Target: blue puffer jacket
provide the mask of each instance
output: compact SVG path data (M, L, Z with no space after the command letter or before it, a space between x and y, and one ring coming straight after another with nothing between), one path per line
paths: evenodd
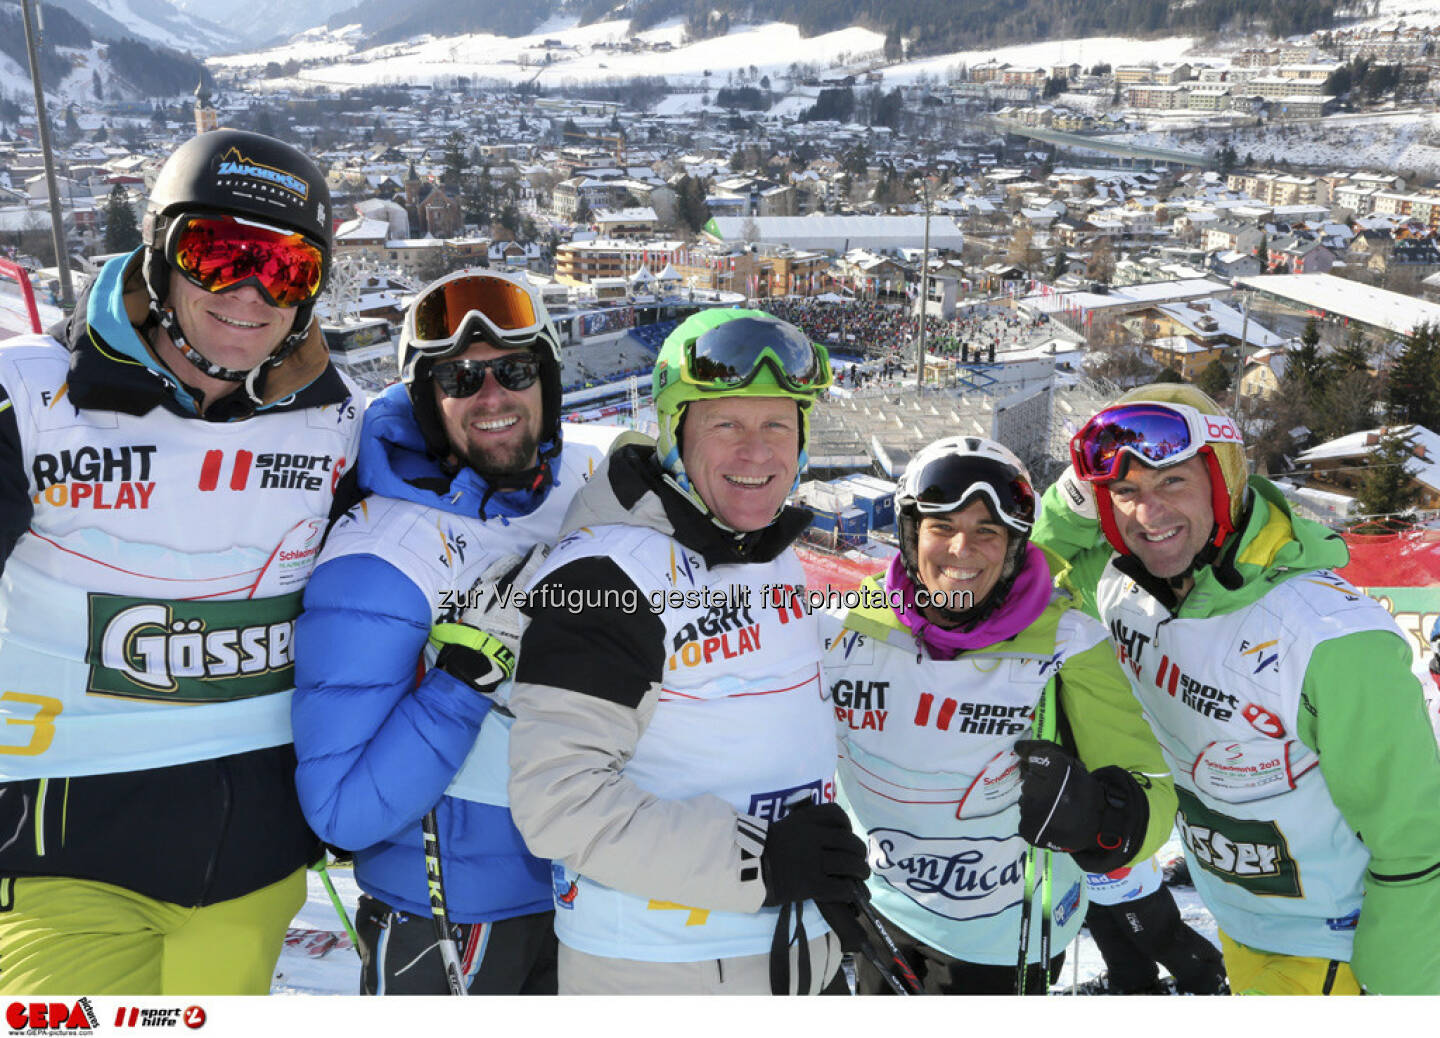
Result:
M490 492L483 479L467 467L451 480L427 453L403 387L395 386L366 411L358 467L359 484L369 495L334 526L305 595L305 609L295 628L297 688L292 709L301 804L312 827L329 843L355 851L355 875L362 890L403 911L430 913L419 820L433 807L437 808L449 911L456 922L492 921L551 909L549 864L529 854L511 819L501 782L485 803L445 795L490 713L490 701L441 671L429 670L416 684L426 639L433 624L458 618L451 596L462 597L496 558L555 540L569 499L605 452L600 444L616 431L568 434L551 484L536 491ZM491 767L505 771L508 741L488 741Z

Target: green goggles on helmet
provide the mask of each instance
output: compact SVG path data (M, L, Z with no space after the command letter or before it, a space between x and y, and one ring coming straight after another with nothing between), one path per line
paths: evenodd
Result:
M759 318L737 318L711 328L684 347L684 361L680 374L681 380L703 391L729 392L751 385L763 367L768 367L777 385L787 392L802 395L818 395L833 383L827 350L789 325Z

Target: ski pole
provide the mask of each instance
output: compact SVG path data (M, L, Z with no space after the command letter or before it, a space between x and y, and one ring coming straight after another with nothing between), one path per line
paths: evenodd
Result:
M1042 909L1040 955L1041 977L1041 994L1049 994L1049 967L1051 956L1052 918L1052 851L1046 850L1042 852L1043 863L1041 873L1041 905Z
M353 926L346 909L336 890L327 868L326 854L323 850L321 856L311 868L317 872L336 912L339 917L356 953L362 957L359 938Z
M1018 995L1026 995L1028 958L1034 890L1034 872L1035 850L1032 846L1025 853L1024 882L1024 893L1021 909L1020 932L1018 946L1018 955L1016 989Z
M1017 970L1017 994L1027 994L1027 978L1028 954L1035 887L1036 847L1030 846L1026 850L1024 877L1024 900L1022 905ZM1036 739L1053 741L1055 734L1055 702L1057 678L1052 676L1047 682L1034 709L1032 730ZM1051 906L1051 867L1050 852L1046 851L1042 871L1042 877L1041 966L1047 981L1042 987L1048 990L1048 980Z
M922 994L918 978L898 948L870 902L868 892L858 879L855 884L858 889L857 905L871 926L880 936L891 958L893 965L898 968L900 977L904 979L903 987L892 969L883 963L878 952L868 940L862 948L873 965L897 994Z
M450 930L443 880L437 818L435 810L430 810L422 820L422 829L429 897L439 952L451 994L461 996L467 995L457 944Z

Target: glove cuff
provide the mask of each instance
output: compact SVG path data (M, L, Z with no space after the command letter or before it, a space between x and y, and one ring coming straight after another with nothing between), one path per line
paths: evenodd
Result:
M1073 467L1064 470L1057 481L1057 491L1067 506L1075 515L1090 521L1098 521L1098 510L1095 492L1091 486L1083 482L1075 473Z
M514 659L508 648L492 636L472 629L477 638L470 644L453 641L443 643L434 665L479 693L488 695L513 672Z
M1101 786L1105 796L1094 848L1072 852L1072 859L1088 873L1105 873L1128 864L1138 853L1148 827L1149 806L1143 790L1134 776L1123 768L1112 765L1091 772L1092 776Z

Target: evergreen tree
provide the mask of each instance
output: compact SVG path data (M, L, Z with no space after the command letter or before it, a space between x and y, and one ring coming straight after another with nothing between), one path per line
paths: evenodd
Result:
M1390 429L1382 433L1379 443L1367 460L1357 495L1357 504L1360 512L1365 516L1392 515L1408 512L1418 502L1419 490L1412 477L1410 461L1414 457L1409 436L1396 429Z
M1300 337L1301 347L1289 352L1283 381L1287 390L1294 390L1306 401L1314 400L1324 391L1328 384L1330 375L1330 363L1319 354L1318 346L1320 338L1319 327L1314 318L1309 318Z
M1198 375L1195 380L1195 385L1213 398L1217 398L1230 388L1233 381L1229 366L1219 359L1214 359Z
M1353 332L1348 338L1344 346L1333 354L1332 362L1335 374L1341 376L1368 375L1370 370L1370 352L1362 335Z
M693 233L698 233L709 218L708 206L705 201L705 188L703 182L687 174L676 183L676 217L679 224Z
M1420 424L1433 430L1440 426L1440 326L1424 323L1415 327L1407 338L1403 349L1390 372L1386 392L1387 409L1391 421Z
M104 250L108 253L128 252L141 245L141 236L133 210L130 205L128 193L123 186L117 183L112 188L104 209L105 226L104 235Z
M463 175L468 163L463 149L464 139L458 130L453 132L446 138L442 162L444 166L440 182L452 191L458 190L462 182Z

